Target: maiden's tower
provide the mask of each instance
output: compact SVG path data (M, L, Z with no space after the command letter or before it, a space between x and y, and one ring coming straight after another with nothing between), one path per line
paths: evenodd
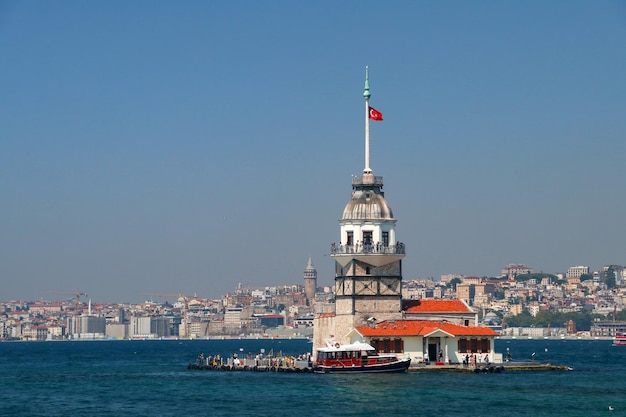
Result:
M370 93L368 71L366 67L365 89L363 94L365 101L365 165L361 176L353 176L351 197L344 209L340 221L340 238L338 242L331 245L331 256L335 263L335 313L320 314L315 318L314 333L314 349L323 346L329 341L333 343L348 343L348 333L356 327L374 323L378 321L400 319L402 304L402 260L405 255L404 245L397 241L395 229L396 223L392 210L384 197L382 176L375 176L370 166L370 120L381 121L383 115L369 105Z

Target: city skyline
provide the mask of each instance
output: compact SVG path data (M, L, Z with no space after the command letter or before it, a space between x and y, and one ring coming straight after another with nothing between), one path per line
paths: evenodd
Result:
M351 192L351 178L363 169L363 86L365 65L370 66L371 105L384 114L384 120L371 126L371 165L375 175L384 177L384 192L397 220L397 239L407 245L402 274L406 280L452 274L496 276L506 264L525 263L538 272L563 272L576 264L598 269L607 264L624 264L624 173L626 86L622 80L626 65L626 6L620 2L445 3L405 2L385 6L372 1L308 5L283 2L218 4L85 3L69 1L63 5L18 3L0 5L0 51L5 58L0 85L0 176L2 187L0 253L3 299L45 298L49 291L83 290L99 301L137 301L144 292L198 294L209 299L221 296L240 283L254 287L300 282L310 255L317 270L319 287L332 285L334 275L329 245L340 241L338 220Z

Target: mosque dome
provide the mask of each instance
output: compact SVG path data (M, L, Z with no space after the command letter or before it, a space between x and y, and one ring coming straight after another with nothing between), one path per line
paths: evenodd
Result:
M352 197L346 206L343 212L342 220L393 220L393 213L391 208L384 198L382 194L370 189L368 190L357 190L353 192Z

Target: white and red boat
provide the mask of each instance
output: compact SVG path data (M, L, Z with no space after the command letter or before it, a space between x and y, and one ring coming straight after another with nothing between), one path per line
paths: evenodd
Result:
M613 341L613 346L626 346L626 334L621 333L616 335Z
M317 349L317 354L313 369L314 373L361 373L370 372L374 373L389 372L403 372L407 370L411 362L411 358L400 358L397 354L391 353L377 353L375 349L371 345L364 343L355 343L344 345L336 344L330 344L326 347Z

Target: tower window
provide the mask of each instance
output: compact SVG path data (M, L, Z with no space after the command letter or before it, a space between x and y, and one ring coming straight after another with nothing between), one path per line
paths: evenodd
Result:
M371 273L370 271L370 267L368 267L370 266L366 267L365 273L368 275L372 274Z
M388 247L389 245L389 232L385 231L383 231L382 234L382 238L383 242L382 242L384 247Z
M350 231L348 233L347 231L346 241L346 245L348 246L352 246L353 244L353 233L354 232Z
M373 232L371 231L364 231L363 234L363 245L366 246L370 246L372 245L373 237Z

